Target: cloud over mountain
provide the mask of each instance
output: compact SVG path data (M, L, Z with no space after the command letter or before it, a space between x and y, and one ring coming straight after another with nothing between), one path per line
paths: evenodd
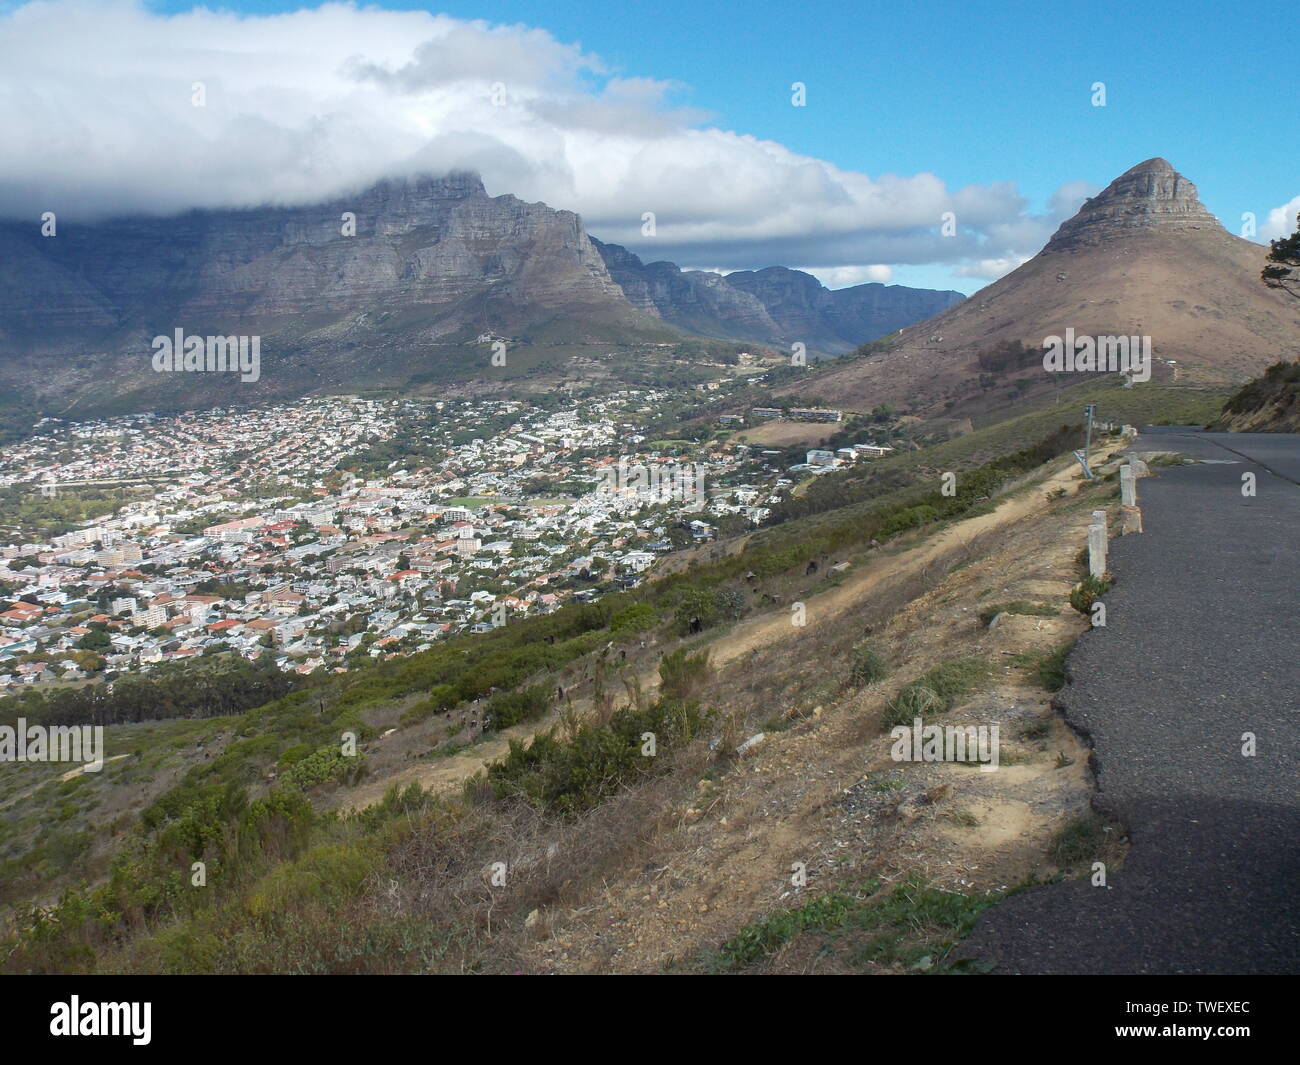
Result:
M336 4L286 14L249 16L203 10L162 16L128 0L41 0L0 15L0 108L5 116L7 149L0 157L0 216L35 218L49 209L68 219L127 212L170 213L190 208L309 204L362 190L381 178L468 168L480 172L489 190L580 212L589 230L644 257L727 271L777 263L814 267L825 277L881 276L889 264L949 263L966 276L990 277L1033 254L1089 190L1075 182L1060 189L1044 215L1032 214L1013 182L951 188L935 174L871 176L791 151L781 144L709 125L707 116L677 104L682 86L610 70L601 59L540 29ZM944 212L955 214L956 234L941 235ZM655 237L643 236L643 215L655 214Z

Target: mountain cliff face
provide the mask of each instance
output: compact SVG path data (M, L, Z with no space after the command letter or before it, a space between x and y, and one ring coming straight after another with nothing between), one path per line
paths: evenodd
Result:
M644 263L635 255L620 245L608 244L592 239L610 273L632 305L683 329L705 335L746 339L777 340L780 328L757 298L730 286L721 275L703 271L683 271L671 262Z
M781 344L803 341L811 352L839 353L948 304L957 295L872 285L830 294L808 275L778 268L725 278L661 263L645 264L626 250L589 239L577 214L506 196L489 197L476 174L391 181L321 205L192 212L174 217L130 217L89 224L60 219L54 235L43 235L39 221L0 222L0 386L46 410L193 406L301 394L318 388L401 387L414 380L474 385L487 379L490 350L479 336L506 337L517 352L530 346L554 366L562 366L566 351L593 354L678 338L683 331L716 338ZM238 382L211 373L159 374L153 360L153 338L178 334L182 337L259 337L261 369Z
M599 305L622 311L625 302L575 215L506 196L489 198L477 176L457 173L446 178L382 183L351 199L309 207L190 213L179 217L121 219L95 226L61 225L55 237L42 237L35 225L0 225L0 342L30 350L65 350L80 343L122 345L179 327L198 332L272 331L280 322L304 318L326 320L382 311L423 312L434 335L470 323L475 314L454 314L458 305L489 290L522 306Z
M828 291L813 275L779 266L721 275L705 271L683 271L670 262L646 263L622 246L594 241L614 279L634 306L655 313L670 324L707 335L783 345L801 341L810 349L836 355L945 310L964 299L961 293L872 284Z
M53 411L142 409L198 406L294 396L322 388L403 387L414 380L498 386L503 375L491 373L491 348L475 339L486 334L520 341L538 331L581 347L627 338L672 336L661 321L630 306L575 214L507 196L489 197L477 175L463 173L381 183L350 197L319 205L194 212L172 217L121 218L91 225L60 221L55 236L42 236L38 222L0 222L0 386L28 406ZM238 379L214 373L157 373L151 340L179 332L185 336L258 337L261 372Z
M1300 340L1300 303L1266 287L1259 279L1267 249L1228 233L1199 202L1195 186L1163 159L1152 158L1128 170L1066 221L1038 255L954 308L885 342L881 350L844 361L817 378L817 392L838 396L846 406L873 404L882 400L930 410L969 399L983 384L1006 387L1013 378L1030 390L1052 387L1041 360L1045 339L1073 328L1077 336L1150 336L1157 379L1216 385L1239 382L1282 358L1292 357ZM990 354L1023 346L1029 352L994 374L985 373Z

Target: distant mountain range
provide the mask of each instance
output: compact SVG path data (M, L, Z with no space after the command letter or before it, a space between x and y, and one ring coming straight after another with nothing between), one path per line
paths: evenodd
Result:
M1081 208L1034 258L968 300L958 294L875 284L830 291L809 274L779 266L724 275L642 260L627 249L590 238L577 215L507 196L490 197L473 174L383 182L354 196L312 206L190 212L179 216L122 218L88 225L60 218L54 235L43 235L39 220L0 223L0 388L15 401L50 412L180 408L299 395L322 389L506 386L489 362L492 342L506 339L515 375L533 374L532 387L552 387L572 367L597 365L609 381L658 372L640 357L696 336L779 348L802 341L810 355L836 355L878 343L784 386L853 409L888 401L924 411L950 408L978 395L1052 387L1040 361L1044 338L1061 334L1149 336L1155 352L1157 376L1192 383L1240 382L1295 352L1300 334L1300 303L1259 282L1266 249L1227 232L1200 202L1193 184L1158 157L1132 168ZM259 337L261 366L255 382L227 374L155 372L153 339L179 332L184 336Z
M670 262L646 263L623 247L592 239L611 275L632 305L692 333L784 345L801 342L810 350L841 355L859 345L948 309L965 298L961 293L871 283L829 291L811 274L778 266L721 275L705 271L683 271Z
M445 177L383 182L351 198L310 206L191 212L175 217L132 217L85 225L57 219L51 236L35 221L0 223L0 383L62 410L203 405L332 388L382 384L398 387L413 379L473 380L487 360L483 336L600 346L671 341L683 334L783 346L802 340L811 354L836 354L953 305L961 294L873 284L829 292L808 274L778 267L730 275L680 270L670 262L645 264L627 250L590 239L577 215L506 196L489 197L477 175L457 173ZM261 371L254 384L212 374L158 374L151 363L152 339L176 333L200 336L259 336Z
M815 379L787 386L791 395L813 390L853 409L886 400L932 411L963 402L984 389L1029 392L1053 387L1042 363L1045 339L1073 329L1078 337L1131 336L1151 338L1157 379L1188 384L1239 383L1300 349L1300 302L1265 286L1260 277L1268 249L1227 232L1199 201L1196 187L1162 158L1152 158L1133 167L1084 204L1035 257L962 303L816 375ZM1078 378L1063 373L1067 385Z

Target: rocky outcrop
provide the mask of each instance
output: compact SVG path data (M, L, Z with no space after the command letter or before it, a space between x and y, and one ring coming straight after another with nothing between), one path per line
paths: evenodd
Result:
M1220 417L1206 428L1214 431L1300 433L1300 361L1281 361L1267 368L1264 374L1245 385L1228 399Z
M1100 193L1086 201L1075 216L1061 226L1046 247L1044 251L1067 251L1085 246L1112 242L1141 229L1171 232L1203 229L1222 230L1221 223L1200 203L1195 185L1176 171L1165 159L1157 157L1138 164L1116 179Z
M870 283L829 291L808 273L780 267L770 267L759 271L731 273L725 279L731 286L756 296L790 339L804 339L808 346L836 353L844 352L945 311L966 298L959 292Z
M683 271L671 262L644 263L636 255L619 245L605 244L593 238L593 242L614 279L632 304L688 331L714 337L772 341L779 339L780 327L770 316L760 300L729 285L721 275L705 271Z

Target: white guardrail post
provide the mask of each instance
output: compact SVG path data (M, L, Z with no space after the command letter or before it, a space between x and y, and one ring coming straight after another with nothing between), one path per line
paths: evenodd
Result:
M1093 511L1093 520L1088 529L1088 554L1090 575L1099 580L1104 579L1106 573L1108 537L1105 511Z

